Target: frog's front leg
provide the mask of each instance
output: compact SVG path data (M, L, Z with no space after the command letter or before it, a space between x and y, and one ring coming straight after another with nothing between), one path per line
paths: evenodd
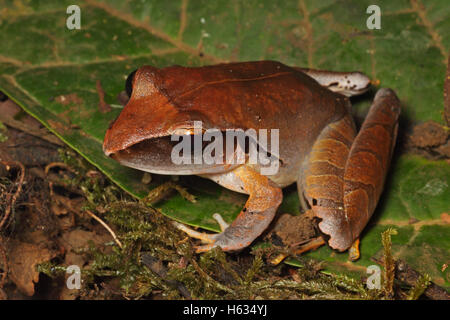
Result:
M305 196L315 215L320 218L319 229L325 234L329 236L328 244L333 248L342 251L347 250L357 239L373 213L380 197L397 135L398 119L400 112L400 103L394 92L389 89L381 89L377 93L367 116L356 138L354 124L349 115L331 124L324 129L315 143L307 160L301 181Z
M265 230L273 219L277 209L282 200L282 193L281 189L265 176L257 172L253 169L247 166L241 166L231 171L223 174L203 175L213 180L230 189L250 195L243 209L234 221L228 226L216 216L216 220L218 220L223 232L216 234L200 233L185 226L178 223L175 224L178 228L187 233L192 237L199 239L209 244L197 247L197 252L202 252L207 251L217 246L221 247L225 251L234 251L246 247Z

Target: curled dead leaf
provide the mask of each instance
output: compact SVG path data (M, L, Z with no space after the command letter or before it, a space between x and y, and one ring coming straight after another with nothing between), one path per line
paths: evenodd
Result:
M57 253L44 247L29 243L27 243L15 240L9 240L7 244L7 248L9 263L9 278L18 288L22 293L28 296L32 296L35 291L34 285L39 281L39 273L36 269L37 265L44 262L47 262L56 257Z

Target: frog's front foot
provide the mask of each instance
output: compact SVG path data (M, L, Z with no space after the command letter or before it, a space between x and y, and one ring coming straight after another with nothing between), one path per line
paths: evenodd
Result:
M174 226L178 229L188 234L190 237L201 240L203 242L207 244L198 246L195 247L197 253L206 252L217 246L221 247L225 251L233 251L241 249L249 245L251 242L245 243L240 243L237 238L233 236L236 231L234 226L230 228L229 224L225 222L221 215L216 213L212 216L218 223L222 232L214 234L207 233L203 232L199 232L190 228L185 225L178 222L173 222Z
M175 223L176 227L185 232L190 236L201 240L206 244L196 248L197 252L205 252L217 246L221 247L225 251L235 251L240 250L250 245L268 226L272 220L278 207L282 200L282 190L267 178L250 168L241 166L226 174L226 181L234 181L236 185L240 186L249 196L245 206L230 226L221 218L219 214L214 214L213 218L218 222L221 228L222 232L217 234L211 234L198 232L179 223Z

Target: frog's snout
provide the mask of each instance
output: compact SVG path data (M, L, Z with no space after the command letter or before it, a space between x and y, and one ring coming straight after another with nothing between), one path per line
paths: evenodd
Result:
M124 149L122 135L120 135L120 130L115 130L114 126L113 122L107 130L105 134L102 147L103 151L106 156L111 157L116 153L121 150Z
M110 134L109 135L110 129L108 129L105 135L102 148L105 155L108 156L109 156L114 153L109 142L109 138Z

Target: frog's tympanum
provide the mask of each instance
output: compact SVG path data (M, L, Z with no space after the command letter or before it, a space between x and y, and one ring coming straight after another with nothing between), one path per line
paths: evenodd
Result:
M127 82L130 100L119 116L106 132L103 148L105 153L124 165L157 174L196 175L211 179L225 188L249 195L246 205L230 226L217 217L223 232L216 234L200 233L178 224L178 226L192 236L202 240L207 244L198 247L198 251L206 251L217 245L226 251L238 250L247 246L267 228L282 200L282 188L296 182L300 201L305 210L310 209L319 222L318 227L331 248L341 251L347 250L355 243L373 213L381 194L396 139L401 103L391 89L379 89L361 129L357 131L351 115L351 105L348 97L365 92L370 85L370 79L360 72L333 72L291 67L272 61L222 64L195 68L176 66L160 69L146 65L131 74ZM274 175L262 175L258 165L248 163L238 164L174 164L171 160L171 151L175 143L170 136L176 133L192 134L194 121L201 121L203 129L217 129L224 133L227 129L279 129L279 170Z

